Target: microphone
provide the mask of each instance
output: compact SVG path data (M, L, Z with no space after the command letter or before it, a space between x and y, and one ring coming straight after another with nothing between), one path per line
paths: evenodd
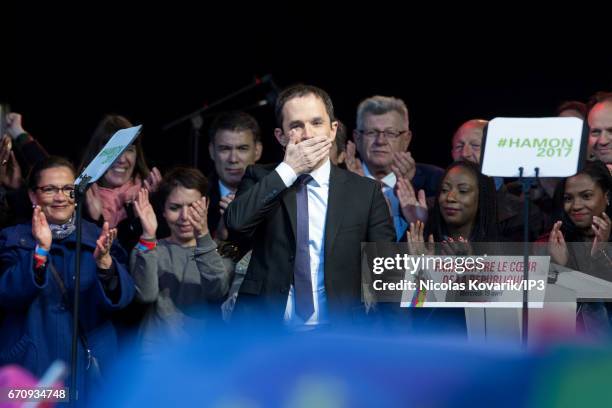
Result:
M260 78L256 78L255 84L258 86L265 84L269 84L270 90L265 94L264 98L252 104L241 109L242 110L250 110L269 105L274 108L277 99L280 92L280 89L275 82L271 74L266 74Z
M269 100L265 99L262 99L250 105L244 107L238 110L244 111L247 111L265 106L271 104Z

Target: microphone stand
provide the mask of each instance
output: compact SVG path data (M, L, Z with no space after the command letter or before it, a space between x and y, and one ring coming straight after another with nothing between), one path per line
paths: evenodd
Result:
M69 391L71 395L70 402L75 407L78 399L77 378L78 350L79 332L78 333L79 325L80 277L80 268L82 228L82 212L86 190L90 186L89 181L91 177L85 174L79 183L75 188L75 198L76 210L75 215L76 237L76 244L74 284L73 319L73 327L71 355L71 385ZM87 349L85 353L89 352Z
M528 345L529 308L528 301L528 294L527 287L529 276L529 212L530 194L531 186L537 181L539 174L539 168L535 167L535 177L524 177L524 168L519 166L519 181L522 185L523 199L524 201L523 210L523 280L525 281L523 289L522 316L522 331L521 335L522 345L526 348Z
M191 117L190 119L191 123L190 138L190 144L192 148L192 163L193 167L197 168L199 159L199 142L201 134L201 129L204 122L202 116L199 114Z

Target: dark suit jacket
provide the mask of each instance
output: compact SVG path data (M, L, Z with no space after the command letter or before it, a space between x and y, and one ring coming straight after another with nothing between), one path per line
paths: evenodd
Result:
M208 177L208 196L209 200L208 215L208 226L212 236L215 237L216 235L216 229L221 218L220 213L220 208L219 203L221 198L218 180L218 176L214 170Z
M444 171L443 169L433 165L420 163L416 163L416 168L415 175L412 181L413 188L417 194L420 189L424 190L427 197L435 197L438 193L439 188Z
M249 236L253 246L253 253L245 279L241 287L238 302L252 307L274 319L282 319L293 275L295 248L296 210L296 195L294 186L287 188L278 173L274 171L275 165L254 165L248 167L235 199L225 212L225 219L230 232ZM348 315L361 308L361 242L394 242L395 234L388 208L378 184L372 180L352 173L332 165L331 170L324 242L324 280L331 321L342 315Z

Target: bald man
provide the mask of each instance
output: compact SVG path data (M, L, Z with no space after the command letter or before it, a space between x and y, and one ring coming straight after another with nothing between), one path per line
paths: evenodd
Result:
M589 144L595 157L603 162L607 165L608 169L612 169L612 91L605 93L598 93L594 98L596 102L592 106L588 114L589 136Z
M456 131L452 140L452 144L451 155L454 161L461 160L470 161L480 165L481 152L481 148L483 137L484 128L489 122L482 119L471 119L461 125ZM503 186L504 182L503 178L499 177L493 177L497 191Z
M480 163L481 147L483 136L483 131L488 122L482 119L472 119L464 123L458 128L453 137L451 154L454 161L461 160L470 161L476 163Z
M513 241L522 241L523 237L523 217L521 199L510 193L504 185L504 179L501 177L493 177L497 192L497 203L498 223L501 235L507 239ZM484 129L488 121L481 119L473 119L465 122L457 129L453 136L451 154L453 160L464 160L479 164L481 157L481 149ZM536 239L546 226L546 219L544 219L540 211L532 207L529 216L530 231L529 236L530 240Z

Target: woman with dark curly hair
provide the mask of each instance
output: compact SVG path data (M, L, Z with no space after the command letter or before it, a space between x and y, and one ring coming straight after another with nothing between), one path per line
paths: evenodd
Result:
M612 224L612 207L610 201L612 190L612 178L605 164L600 161L587 162L584 169L574 176L566 179L558 185L554 197L554 206L558 221L553 226L552 230L538 239L540 243L548 242L548 251L554 263L608 280L612 279L612 255L609 250ZM604 335L608 333L610 326L608 312L605 304L601 302L580 303L578 312L579 322L582 322L587 333Z
M473 252L477 245L479 253L490 253L499 249L491 245L499 240L495 186L493 180L480 172L478 165L467 161L457 161L447 167L441 181L434 205L429 214L427 226L420 221L412 222L407 233L407 240L413 255L429 252L424 246L424 236L428 237L429 243L443 243L443 248L447 255L462 255ZM433 326L438 330L466 333L464 308L449 309L414 310L416 325L426 324Z
M464 161L458 161L453 163L445 170L427 227L435 242L462 240L473 242L495 242L499 240L495 186L492 179L482 174L475 163Z

